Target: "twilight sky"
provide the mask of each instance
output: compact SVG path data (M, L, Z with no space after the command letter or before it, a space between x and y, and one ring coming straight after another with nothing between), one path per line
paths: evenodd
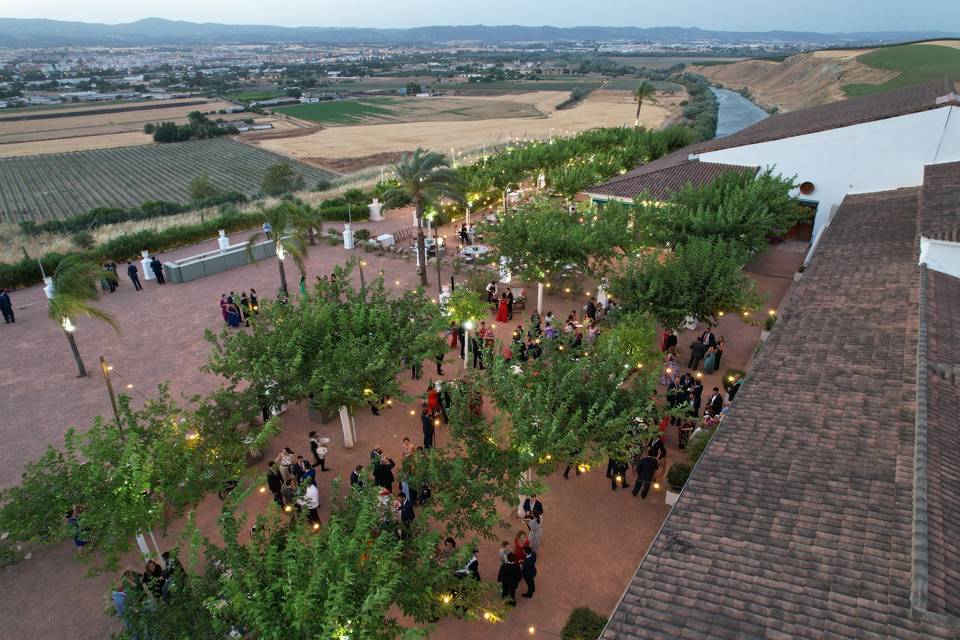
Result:
M405 27L446 24L508 24L569 26L588 25L615 26L695 26L707 29L748 31L773 29L832 32L899 30L934 30L960 32L960 0L805 0L798 2L783 0L688 0L681 2L642 0L355 0L270 0L199 1L193 0L1 0L0 17L41 18L111 23L127 22L147 17L233 24L270 24L288 26L338 26Z

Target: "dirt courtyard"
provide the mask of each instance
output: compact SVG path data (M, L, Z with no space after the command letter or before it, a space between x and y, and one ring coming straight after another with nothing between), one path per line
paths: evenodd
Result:
M634 125L635 104L629 92L596 92L574 108L558 111L555 106L568 95L564 92L551 91L492 97L457 97L456 100L487 101L502 102L506 99L531 105L543 115L529 118L498 118L468 121L429 121L330 127L306 136L249 142L271 151L302 160L312 157L336 157L349 158L387 152L403 151L421 147L447 151L452 148L458 153L525 137L546 137L552 135L566 135L594 127ZM641 113L641 125L656 128L678 111L683 95L658 95L659 104L645 104Z
M174 397L209 391L217 381L198 370L210 351L202 336L204 329L219 330L223 325L217 300L223 291L257 289L261 297L272 297L277 288L276 262L268 260L181 285L144 283L144 291L136 293L124 275L118 293L106 295L99 306L115 315L122 329L119 335L103 324L84 319L77 321L77 343L94 375L78 380L63 332L46 318L44 295L38 286L13 293L17 324L0 326L5 356L0 362L0 398L4 399L5 418L0 428L0 488L17 482L24 463L37 457L47 444L60 445L67 426L87 427L95 415L109 415L109 401L94 363L101 354L113 365L117 383L132 384L135 402L152 393L156 384L169 380ZM560 472L546 478L544 533L536 598L522 601L504 624L441 620L431 637L446 640L520 639L529 637L528 626L534 626L539 635L557 636L571 608L586 605L605 615L612 611L668 511L660 489L643 501L622 490L612 491L602 468L565 480ZM31 557L0 573L0 640L62 638L65 619L70 623L70 637L85 640L107 638L117 625L103 614L112 575L84 578L86 567L75 560L72 542L33 550ZM286 445L301 453L307 451L307 433L314 428L332 439L328 461L333 471L323 475L320 488L323 521L327 520L333 476L345 482L352 467L367 460L370 449L379 444L397 460L402 436L419 437L419 420L408 415L437 371L426 363L422 381L400 375L411 400L375 417L369 412L357 413L358 446L345 450L337 421L321 425L311 421L304 406L289 406L282 419L282 434L272 442L259 471ZM780 304L803 254L775 247L747 269L771 307ZM728 314L717 329L729 341L722 368L745 365L758 341L760 329ZM412 261L353 251L368 262L367 274L382 269L389 285L398 289L413 287L417 280ZM501 506L508 527L480 545L480 573L485 582L496 580L498 540L512 539L519 527L513 504ZM341 247L312 246L307 262L307 278L327 273L351 255ZM355 224L380 234L411 225L409 210L389 212L386 222ZM221 502L213 495L198 509L198 525L207 534L213 533ZM560 315L585 303L580 297L546 295L544 307ZM216 248L214 240L160 255L161 260L176 259ZM455 351L447 353L443 378L454 378L463 367ZM251 513L271 508L270 497L254 493L245 506ZM683 459L677 448L675 428L671 427L666 441L671 460ZM171 547L183 525L177 523L159 545ZM694 334L690 332L680 337L681 361ZM704 377L706 392L719 383L719 373ZM495 333L505 340L513 326L497 325ZM516 322L530 315L534 302L517 312ZM428 291L436 292L436 272L430 269ZM127 566L142 569L137 558L130 557ZM448 435L442 427L437 433L441 446ZM234 243L245 240L247 233L231 236ZM445 269L442 280L449 283L450 271ZM291 286L298 276L289 273Z

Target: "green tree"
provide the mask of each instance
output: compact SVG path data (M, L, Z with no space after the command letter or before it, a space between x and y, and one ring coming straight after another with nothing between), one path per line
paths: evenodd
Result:
M742 269L751 255L741 243L717 238L693 238L671 251L650 251L628 261L625 270L611 279L610 290L623 310L635 310L650 313L662 327L677 328L689 317L699 321L715 322L722 312L748 313L757 308L762 300L755 290L755 283L743 273Z
M415 207L418 231L417 240L417 253L422 287L427 285L427 271L423 225L423 216L430 203L436 202L445 197L459 202L463 201L465 183L458 173L450 167L450 163L445 155L418 148L412 155L404 154L400 162L393 165L393 171L398 185L384 193L385 202L391 204L400 199L409 199Z
M305 181L302 175L296 172L292 165L288 161L283 161L268 168L264 174L261 185L261 190L266 194L270 196L279 196L301 190L305 188Z
M247 241L246 250L249 260L253 262L253 245L265 237L274 243L278 264L281 292L286 296L288 289L284 265L287 255L296 264L302 274L305 274L305 259L308 253L307 234L308 230L313 228L316 222L299 207L291 202L283 202L263 211L264 223L269 226L269 232L265 227L251 235Z
M119 332L118 326L111 315L91 304L99 298L98 283L104 280L115 280L115 274L77 255L69 255L60 261L52 277L52 292L48 293L49 299L48 316L63 329L78 367L78 376L83 377L88 375L75 340L73 319L82 316L90 317L105 322Z
M193 179L189 186L188 193L193 201L201 201L221 195L222 191L210 182L208 173L204 171Z
M658 102L654 97L656 91L654 85L647 81L643 81L633 90L633 98L637 105L635 120L635 128L640 128L640 116L641 108L644 102L654 103Z
M422 92L422 88L420 84L415 82L408 82L406 85L406 92L408 96L414 95L418 94Z

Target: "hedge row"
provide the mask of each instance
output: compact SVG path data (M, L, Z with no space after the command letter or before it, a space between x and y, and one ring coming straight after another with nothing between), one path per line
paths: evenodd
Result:
M44 233L70 234L82 231L88 231L104 225L176 215L190 211L228 204L241 204L247 202L247 196L238 192L230 192L188 204L163 201L146 201L138 207L128 209L120 208L99 207L65 219L57 219L38 222L30 220L19 222L20 229L27 235L38 235Z

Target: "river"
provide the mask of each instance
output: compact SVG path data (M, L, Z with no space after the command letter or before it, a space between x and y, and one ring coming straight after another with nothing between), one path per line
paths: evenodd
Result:
M726 89L710 88L718 100L718 120L716 137L721 137L733 134L754 124L768 117L768 113L738 93Z

